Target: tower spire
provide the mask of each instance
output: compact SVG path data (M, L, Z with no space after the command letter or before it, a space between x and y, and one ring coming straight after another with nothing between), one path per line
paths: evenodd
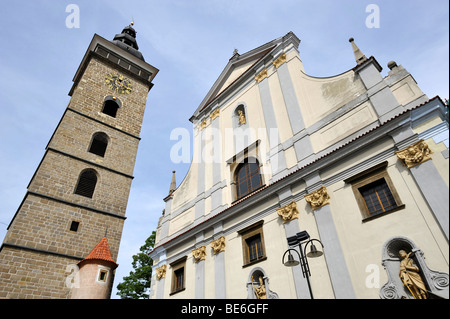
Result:
M352 46L356 61L358 65L366 61L367 59L367 58L355 43L353 38L352 36L349 40Z
M176 189L176 181L175 172L177 171L172 171L172 173L173 173L171 182L169 191L169 195L173 193Z

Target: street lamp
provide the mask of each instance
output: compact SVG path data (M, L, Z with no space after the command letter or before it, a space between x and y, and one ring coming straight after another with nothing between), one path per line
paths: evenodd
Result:
M300 253L294 248L290 248L284 253L282 258L282 262L285 266L290 267L296 266L300 264L302 269L303 277L306 278L311 298L313 300L313 296L310 282L308 277L311 275L308 262L307 257L312 258L323 256L323 252L317 249L318 248L314 245L314 241L320 242L322 248L324 247L320 240L316 239L311 239L307 231L302 231L293 236L287 238L288 244L290 247L294 247L298 244ZM300 260L296 260L294 256L290 253L293 251L298 255L299 259ZM310 243L310 252L306 253L306 249ZM284 260L287 253L288 255L287 261ZM301 245L306 241L304 248Z

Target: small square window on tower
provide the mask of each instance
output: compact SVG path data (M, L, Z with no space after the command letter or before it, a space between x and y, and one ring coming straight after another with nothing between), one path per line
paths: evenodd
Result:
M108 271L103 269L100 269L98 276L98 277L97 281L101 282L105 282L107 281Z
M80 222L76 221L72 221L70 224L70 226L69 230L73 232L77 232L79 228Z

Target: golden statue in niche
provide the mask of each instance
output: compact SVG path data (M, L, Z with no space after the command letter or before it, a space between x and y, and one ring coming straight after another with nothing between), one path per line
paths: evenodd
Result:
M261 275L259 278L259 287L256 287L253 283L253 276L251 276L251 282L256 295L257 299L267 299L267 295L265 286L263 281L263 277Z
M240 125L242 125L246 124L246 118L242 110L238 110L239 120Z
M412 253L413 252L407 253L403 250L399 250L399 255L402 260L400 264L400 270L399 275L403 283L408 289L412 295L416 299L427 299L428 297L426 286L419 273L420 271L419 267L417 266L411 258L409 258Z

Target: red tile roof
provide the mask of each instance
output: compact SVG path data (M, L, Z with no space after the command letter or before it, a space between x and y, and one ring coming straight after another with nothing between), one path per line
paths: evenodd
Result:
M102 239L89 254L85 259L79 262L79 264L82 263L87 260L99 260L108 262L113 264L113 268L115 268L118 266L112 257L109 247L108 242L106 237L103 237Z

